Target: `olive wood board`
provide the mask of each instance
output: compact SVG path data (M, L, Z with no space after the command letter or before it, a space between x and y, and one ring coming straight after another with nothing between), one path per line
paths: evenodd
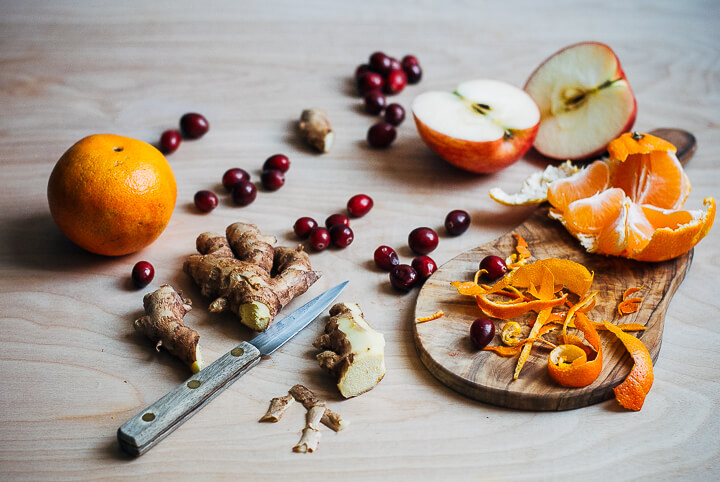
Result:
M613 323L642 323L647 329L635 334L646 346L654 363L658 357L661 346L665 314L672 297L682 282L691 264L693 251L669 261L652 263L587 253L565 230L560 223L547 218L548 208L542 205L513 231L495 240L460 254L443 265L425 282L416 301L415 319L443 310L444 317L421 323L413 322L414 339L421 361L438 380L457 392L479 401L508 408L543 411L555 411L579 408L614 398L613 388L622 382L630 373L633 363L624 346L615 336L606 331L599 331L603 352L603 368L598 378L589 386L581 388L566 388L557 384L548 374L547 361L550 348L536 342L518 380L512 380L518 357L503 357L489 351L476 350L471 344L469 330L472 321L484 315L476 305L474 297L460 295L450 282L472 280L482 259L488 255L498 255L504 258L515 251L516 241L511 233L517 233L527 241L534 260L554 257L568 259L581 263L595 274L591 290L600 290L598 304L587 315L594 321L606 320ZM652 133L667 138L678 147L678 156L684 164L694 152L695 144L692 134L674 136L675 131L659 130ZM644 299L636 313L620 317L617 313L617 305L625 290L635 286L644 286L636 295ZM496 319L496 335L491 345L499 344L499 333L505 321ZM527 335L529 328L525 327L523 334Z

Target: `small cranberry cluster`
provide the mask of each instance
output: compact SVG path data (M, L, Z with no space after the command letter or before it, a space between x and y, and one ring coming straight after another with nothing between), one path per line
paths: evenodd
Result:
M181 144L182 138L189 139L198 139L205 135L209 129L209 123L203 115L196 113L185 113L180 120L180 130L174 129L170 129L163 132L159 141L159 147L162 152L167 155L174 153Z
M350 218L343 214L336 213L327 217L324 227L319 226L316 220L306 216L297 219L293 227L295 234L301 239L307 239L311 248L316 251L321 251L332 245L342 248L349 246L354 241L354 233L350 226ZM370 211L374 204L372 198L365 194L358 194L351 197L347 203L348 214L353 217L362 217Z

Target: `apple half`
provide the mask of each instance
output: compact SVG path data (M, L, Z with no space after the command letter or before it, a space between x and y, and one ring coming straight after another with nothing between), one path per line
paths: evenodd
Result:
M541 117L539 130L534 143L535 149L545 156L556 159L586 160L602 154L610 141L632 128L637 114L637 102L616 55L608 45L595 42L583 42L566 47L545 60L531 75L525 86L525 90L534 100L540 109Z
M474 173L491 173L499 171L520 159L532 145L538 130L540 119L539 109L530 96L521 89L499 80L478 79L459 84L455 92L437 91L425 92L414 99L412 106L413 115L420 137L433 151L446 161L458 167Z

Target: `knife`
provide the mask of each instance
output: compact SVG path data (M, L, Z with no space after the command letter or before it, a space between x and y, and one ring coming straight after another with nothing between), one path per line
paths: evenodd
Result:
M270 355L303 329L331 304L350 281L345 281L318 296L271 326L248 342L243 342L140 412L118 429L117 436L120 447L130 455L139 456L148 451L258 363L262 356Z

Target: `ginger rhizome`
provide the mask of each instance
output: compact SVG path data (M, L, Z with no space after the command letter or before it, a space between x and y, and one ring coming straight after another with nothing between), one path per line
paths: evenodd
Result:
M184 325L183 321L185 314L191 310L191 301L182 297L175 289L168 285L162 285L159 289L144 296L143 302L146 315L134 320L134 328L155 342L158 352L161 346L185 362L195 374L203 368L203 363L200 351L198 332Z
M312 270L309 257L300 246L295 249L282 246L275 247L276 237L263 235L255 225L243 223L235 223L227 227L225 236L215 233L202 233L197 239L196 246L200 254L191 255L186 259L183 269L200 286L202 294L213 299L209 307L211 312L231 311L238 316L243 324L256 331L265 331L280 310L294 298L306 292L315 281L321 276L319 272Z
M356 303L338 303L331 308L330 313L331 317L326 325L324 334L317 338L313 344L318 349L323 351L316 356L319 364L334 377L340 392L346 398L354 397L368 391L377 385L384 376L386 372L384 361L384 351L385 343L384 336L372 328L364 318L362 311Z
M325 111L321 109L307 109L302 112L298 127L299 132L301 137L305 142L319 151L325 153L329 152L335 136Z

